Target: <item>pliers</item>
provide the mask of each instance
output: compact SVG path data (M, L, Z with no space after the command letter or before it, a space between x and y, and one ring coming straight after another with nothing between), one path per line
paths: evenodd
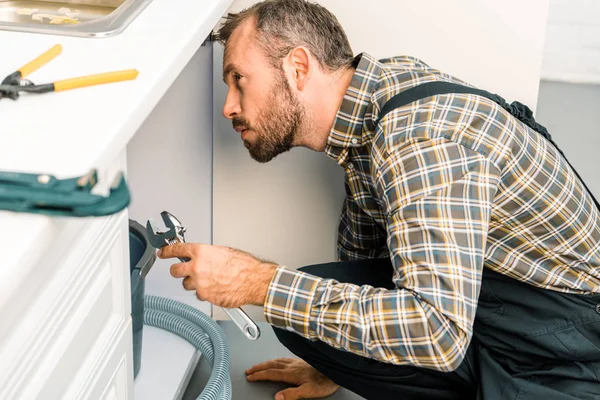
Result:
M101 84L135 79L138 75L138 71L134 69L98 74L63 80L52 83L36 85L24 78L52 60L62 52L62 45L55 45L55 46L13 73L9 74L0 84L0 100L4 97L16 100L21 92L38 93L45 93L55 91L60 91L89 86Z
M155 221L151 219L147 220L146 229L147 237L150 243L154 248L159 249L167 245L172 245L178 242L185 243L184 235L187 229L181 225L179 220L167 211L162 211L161 217L167 229L165 232L159 229ZM260 336L260 329L252 319L240 308L231 309L222 308L249 340L257 340ZM185 262L190 260L186 258L179 258L180 261Z

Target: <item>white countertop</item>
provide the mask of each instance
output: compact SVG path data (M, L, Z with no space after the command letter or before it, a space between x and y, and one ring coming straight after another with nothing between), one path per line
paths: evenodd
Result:
M61 92L24 96L16 101L5 99L0 102L0 170L51 173L60 178L83 174L91 168L113 159L133 135L226 11L232 0L153 0L122 34L109 38L81 38L0 31L0 52L3 58L1 77L7 76L56 44L63 45L63 53L28 77L36 83L47 83L68 78L123 69L136 69L140 72L136 80L109 84Z

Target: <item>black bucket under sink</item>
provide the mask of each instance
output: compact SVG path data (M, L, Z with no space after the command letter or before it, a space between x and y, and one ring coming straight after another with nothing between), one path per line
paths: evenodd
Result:
M129 246L130 262L131 300L133 339L134 379L137 375L141 366L142 344L143 335L144 313L145 277L156 260L156 254L155 250L148 242L144 226L133 220L129 220Z

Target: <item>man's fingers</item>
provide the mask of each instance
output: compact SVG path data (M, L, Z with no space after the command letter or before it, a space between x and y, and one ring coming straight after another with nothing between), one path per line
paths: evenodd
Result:
M290 388L283 390L279 392L274 396L275 400L292 400L305 399L312 398L311 393L312 395L311 391L307 385L303 385L299 387Z
M185 278L191 275L191 265L188 263L179 263L177 264L173 264L170 269L170 273L172 277L177 278Z
M185 290L192 291L190 290L195 290L195 286L193 282L191 277L187 276L189 277L184 278L182 282L182 284Z
M273 381L289 383L290 377L281 370L277 369L268 369L266 370L258 371L254 373L247 375L247 381Z
M247 375L250 374L260 371L268 369L277 368L281 368L284 364L285 366L285 359L274 359L272 360L266 361L255 365L245 371Z
M179 257L182 258L187 258L191 260L195 255L195 250L196 244L192 243L182 243L178 242L172 245L167 245L160 249L158 253L158 257L163 259Z
M201 294L197 289L196 292L196 296L198 300L202 301L206 301L207 299L206 297Z

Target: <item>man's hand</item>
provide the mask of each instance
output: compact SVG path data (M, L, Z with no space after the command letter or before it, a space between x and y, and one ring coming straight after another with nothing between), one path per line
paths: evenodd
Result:
M165 246L159 251L158 256L164 259L177 257L188 258L189 261L172 265L170 272L174 278L184 278L182 283L186 290L195 290L199 299L226 308L236 308L246 304L263 305L269 286L277 265L260 260L248 253L227 247L187 243L177 243L170 246Z
M339 388L339 386L304 361L299 359L283 358L272 360L254 366L246 371L247 381L272 381L281 382L297 386L293 388L289 388L279 392L275 396L275 400L289 400L323 398L336 392Z

